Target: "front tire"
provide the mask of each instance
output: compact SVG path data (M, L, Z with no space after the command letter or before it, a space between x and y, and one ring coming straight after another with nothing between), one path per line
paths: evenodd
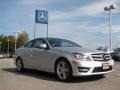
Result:
M64 81L70 81L72 78L72 68L69 62L65 60L61 60L57 62L55 68L55 72L57 76L59 79L59 80Z
M24 68L22 59L18 58L16 61L16 67L18 72L22 72Z

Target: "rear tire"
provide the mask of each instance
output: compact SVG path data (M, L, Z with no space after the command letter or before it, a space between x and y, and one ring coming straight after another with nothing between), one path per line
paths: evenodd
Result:
M24 67L22 59L18 58L16 61L16 67L18 72L23 72L24 68Z
M60 60L56 63L55 68L55 73L59 79L61 81L65 81L63 82L67 81L70 81L72 78L72 68L69 62L65 60Z

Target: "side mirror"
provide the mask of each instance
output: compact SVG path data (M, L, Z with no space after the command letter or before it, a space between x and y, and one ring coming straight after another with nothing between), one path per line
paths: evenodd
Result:
M46 49L47 48L47 44L40 44L40 48L42 49Z

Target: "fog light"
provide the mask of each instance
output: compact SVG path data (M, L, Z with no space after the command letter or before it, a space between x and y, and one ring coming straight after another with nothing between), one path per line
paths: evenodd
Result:
M90 68L82 67L78 67L79 72L88 72Z

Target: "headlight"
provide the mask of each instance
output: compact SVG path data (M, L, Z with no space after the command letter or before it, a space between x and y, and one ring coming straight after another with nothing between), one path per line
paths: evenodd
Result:
M79 53L72 53L73 56L78 60L85 60L90 61L91 59L90 60L89 56Z
M73 53L72 55L77 59L84 59L85 57L86 56L80 53Z

